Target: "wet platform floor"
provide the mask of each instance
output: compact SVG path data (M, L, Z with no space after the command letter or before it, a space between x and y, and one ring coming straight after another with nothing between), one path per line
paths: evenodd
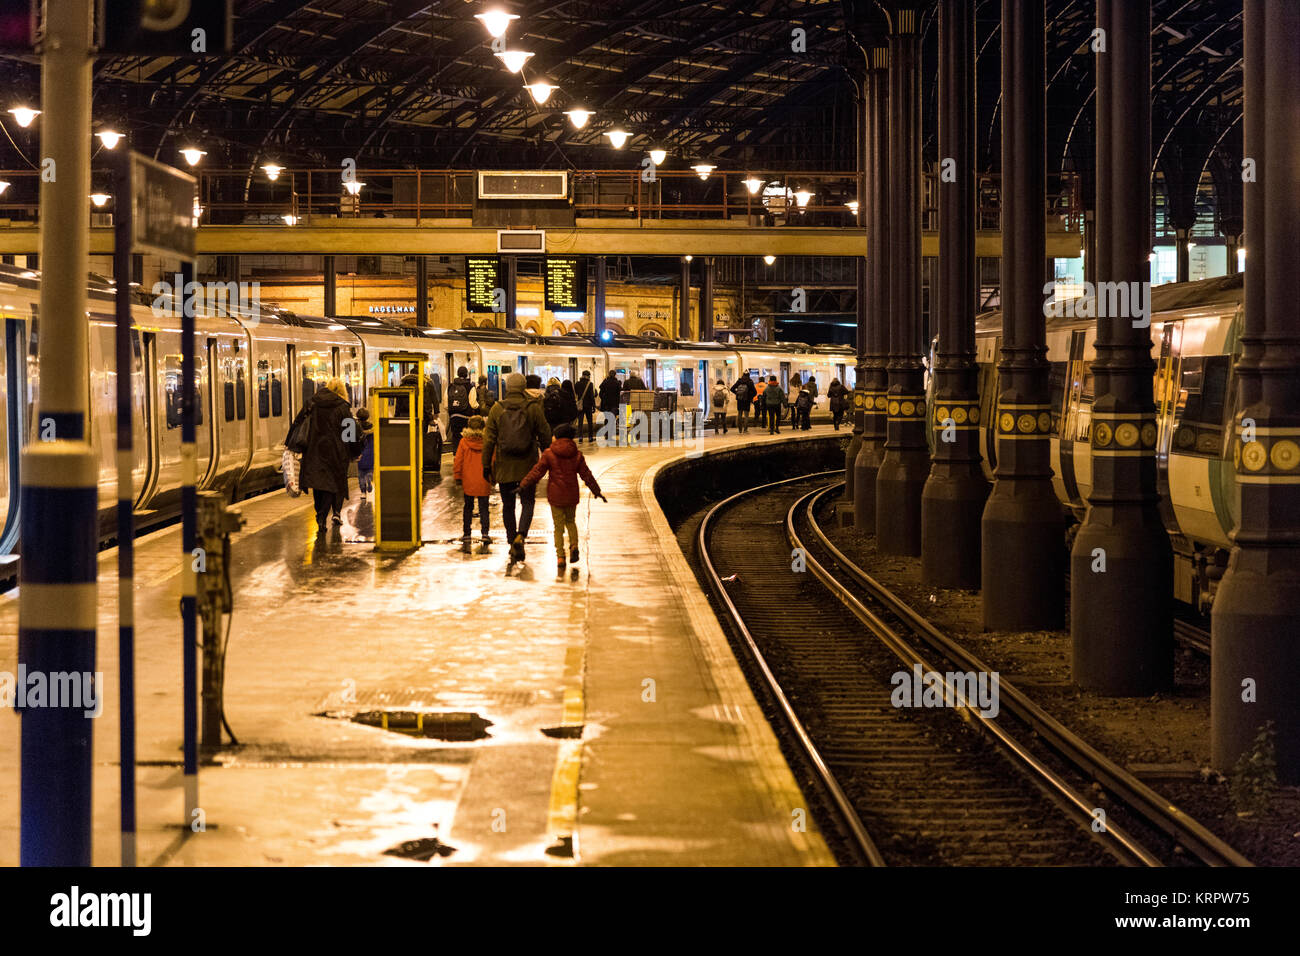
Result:
M487 553L460 553L461 497L447 462L424 494L424 547L407 553L378 553L372 547L370 504L353 489L342 526L318 535L309 499L277 493L240 503L247 525L233 544L235 604L226 672L226 716L240 742L206 758L198 785L205 830L182 827L179 529L168 528L139 539L136 552L138 820L140 865L429 865L384 852L415 840L444 845L437 863L509 865L819 865L833 862L820 836L791 826L806 803L650 490L654 469L688 450L680 447L600 448L583 447L609 503L584 495L577 515L583 552L578 574L557 578L549 509L540 493L524 566L508 576L498 498L491 499L493 544ZM116 551L100 557L99 665L108 691L95 728L95 863L119 863ZM0 710L0 866L18 862L19 717ZM17 597L0 595L0 671L16 672ZM370 725L382 711L396 724L413 711L464 739L438 739ZM737 443L734 435L701 441L703 452Z

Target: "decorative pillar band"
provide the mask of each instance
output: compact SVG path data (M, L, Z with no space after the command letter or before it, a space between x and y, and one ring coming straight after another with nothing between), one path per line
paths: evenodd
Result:
M1241 427L1239 422L1233 442L1233 457L1238 482L1249 484L1300 484L1300 428L1258 427L1254 429L1254 441L1244 442L1241 435Z
M1093 455L1104 457L1139 457L1150 452L1155 447L1157 436L1157 426L1154 414L1139 412L1130 413L1100 412L1094 411L1092 415L1090 441Z
M939 402L935 409L933 419L935 428L941 430L948 427L955 427L959 430L978 430L980 421L979 401L956 400L952 401L935 400Z
M998 438L1010 440L1043 439L1053 434L1051 408L1051 404L1000 404L998 408Z
M888 402L888 412L890 421L925 421L925 398L924 394L914 395L908 395L901 394L890 396Z

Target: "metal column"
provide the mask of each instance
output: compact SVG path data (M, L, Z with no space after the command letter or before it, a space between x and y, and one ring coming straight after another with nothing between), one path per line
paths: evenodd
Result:
M418 255L416 259L416 270L415 281L416 287L415 304L415 326L422 328L429 327L429 287L428 256Z
M856 307L855 362L855 386L850 413L852 427L851 438L845 450L845 488L836 508L839 520L843 526L851 526L854 521L854 468L862 443L862 430L861 385L866 372L864 367L868 321L866 259L864 254L855 258ZM866 164L868 129L867 101L864 92L865 70L861 73L851 71L850 75L855 87L855 106L856 198L859 204L859 223L867 215ZM859 48L865 57L870 54Z
M23 866L90 866L92 861L93 712L83 696L90 691L101 701L106 689L96 677L97 549L97 463L86 437L89 326L86 320L89 235L92 5L89 0L46 0L42 62L42 153L56 164L58 180L40 183L41 265L39 360L42 370L35 440L21 455L21 522L22 560L20 565L17 710L21 713L20 861ZM39 674L48 685L56 673L74 674L75 692L28 706L26 677Z
M1099 0L1098 25L1108 38L1106 51L1097 53L1097 73L1109 86L1110 113L1097 115L1097 127L1108 126L1105 152L1098 148L1096 177L1109 202L1098 209L1098 231L1107 237L1109 264L1099 281L1122 283L1132 291L1124 314L1106 315L1112 296L1097 294L1096 358L1093 365L1095 396L1091 420L1092 488L1087 512L1071 551L1071 628L1073 643L1073 680L1084 688L1107 694L1144 696L1173 685L1172 588L1173 554L1161 516L1156 480L1156 422L1150 330L1150 228L1145 217L1135 224L1132 211L1150 209L1150 0Z
M337 276L335 256L326 254L323 258L322 272L323 276L323 307L325 316L332 317L337 316Z
M920 177L920 60L919 11L910 5L899 4L890 11L889 64L890 250L889 289L890 332L888 374L888 422L884 456L876 478L876 547L885 554L919 555L921 551L921 494L929 471L922 355Z
M595 260L594 281L595 290L594 299L594 333L598 338L602 337L606 329L606 297L607 279L606 256L596 256Z
M1045 267L1045 139L1044 12L1041 4L1002 0L1002 58L1003 268L1002 273L1003 327L998 404L996 411L997 461L994 484L982 518L981 572L984 626L991 630L1055 629L1063 623L1065 553L1061 510L1051 482L1050 443L1052 420L1048 388L1043 287Z
M922 581L939 587L974 589L980 586L980 522L989 491L979 450L981 427L979 420L978 368L975 362L975 307L977 294L975 268L975 70L974 8L967 0L943 0L940 7L939 148L941 163L954 162L955 179L939 178L939 222L938 345L934 370L934 402L930 417L935 453L922 498Z
M678 331L677 337L684 341L692 341L691 314L690 281L691 262L684 256L680 258L679 302Z
M865 96L869 124L866 133L866 193L859 208L864 212L867 233L866 294L867 319L864 361L854 394L855 410L861 400L862 420L861 444L853 468L855 527L860 531L876 533L876 479L883 459L887 427L888 355L890 339L889 318L889 189L890 174L888 159L889 127L888 46L880 41L868 50Z
M1295 91L1300 85L1300 5L1244 0L1245 155L1258 160L1257 180L1244 183L1247 256L1243 353L1237 365L1239 392L1232 444L1240 509L1229 565L1217 591L1212 616L1212 763L1227 772L1254 743L1267 722L1273 723L1278 784L1300 784L1300 700L1293 683L1300 670L1300 642L1296 638L1295 612L1300 606L1300 272L1293 262L1300 240L1300 121L1295 110Z
M699 295L699 341L713 341L713 323L714 260L711 255L702 259Z
M505 328L514 329L518 328L517 313L517 269L518 261L516 255L509 255L504 258L505 272Z

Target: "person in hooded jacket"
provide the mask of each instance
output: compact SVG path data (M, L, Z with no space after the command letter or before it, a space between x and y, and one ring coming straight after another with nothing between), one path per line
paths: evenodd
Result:
M815 402L814 390L810 379L804 382L800 390L795 397L794 406L794 427L800 430L810 430L811 426L810 421L811 412Z
M457 450L461 434L466 426L470 417L474 412L473 406L474 386L469 376L467 367L462 366L457 369L457 376L447 387L447 403L449 414L449 433L453 457Z
M485 477L482 463L484 431L486 423L482 415L470 416L454 459L453 473L455 480L459 482L464 496L462 550L466 553L470 552L472 520L476 502L480 520L482 550L486 551L490 542L489 499L493 486Z
M317 390L292 423L290 432L305 418L310 418L310 428L307 447L302 458L300 487L312 490L319 533L325 533L332 510L334 525L342 524L341 511L349 492L348 473L350 462L360 456L363 450L363 433L353 416L345 385L339 377L332 377L327 382L325 388Z
M566 567L565 536L567 530L569 547L568 562L576 565L580 559L576 518L576 510L580 497L579 476L597 498L606 500L574 440L574 428L565 422L555 430L554 440L519 484L521 489L533 490L544 475L550 474L547 490L547 500L552 513L558 572L562 574Z
M748 431L750 411L757 393L754 381L747 370L730 389L736 397L737 407L737 425L739 432L743 434Z
M548 382L542 400L542 408L548 424L552 429L565 422L561 384L558 378L552 377Z
M834 378L828 387L827 395L829 406L832 413L834 430L838 430L842 421L848 402L848 390L838 379Z
M605 420L604 427L607 437L617 434L617 421L622 391L622 385L615 370L611 368L599 387L600 409Z
M482 458L484 479L498 483L507 538L511 543L511 564L525 560L524 541L531 525L535 504L535 488L522 489L520 483L538 459L539 451L550 446L552 434L539 401L526 395L526 378L517 372L506 376L506 395L493 406L485 425ZM516 497L521 501L521 510L516 524L515 505Z
M582 443L582 427L585 420L587 432L587 439L590 443L595 441L594 418L597 390L589 370L584 370L579 381L575 386L575 393L578 409L577 442Z

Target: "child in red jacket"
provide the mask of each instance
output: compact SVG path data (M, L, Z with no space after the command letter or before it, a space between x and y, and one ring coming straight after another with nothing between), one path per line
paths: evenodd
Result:
M541 455L537 463L520 482L520 490L534 487L549 470L550 475L547 492L547 499L552 514L557 555L557 569L561 574L566 567L565 547L565 532L567 528L570 549L568 560L576 565L580 557L577 534L576 509L580 496L579 475L596 497L606 500L573 439L575 432L573 426L566 423L554 428L552 443Z
M479 511L483 550L490 543L489 530L489 497L492 491L492 484L484 477L482 464L483 442L485 422L482 416L476 415L469 418L466 429L462 432L455 456L453 472L455 480L461 484L464 496L462 551L469 554L471 547L471 528L475 502Z

